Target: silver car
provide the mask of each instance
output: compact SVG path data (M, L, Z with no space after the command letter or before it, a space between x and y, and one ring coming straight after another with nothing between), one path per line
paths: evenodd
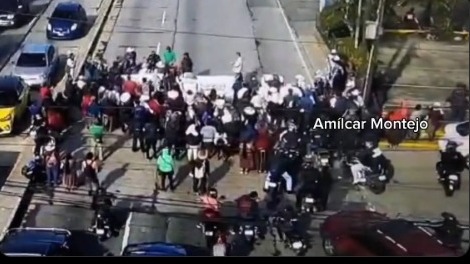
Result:
M57 50L52 44L25 44L21 49L17 62L12 62L14 65L13 74L20 77L31 87L35 87L43 85L44 83L52 81L56 75L60 64L59 57Z

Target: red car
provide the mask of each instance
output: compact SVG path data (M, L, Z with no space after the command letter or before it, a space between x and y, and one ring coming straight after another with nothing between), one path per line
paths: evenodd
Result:
M431 233L425 229L417 226L412 222L402 219L391 219L384 215L379 213L368 211L341 211L334 215L327 217L320 229L320 233L323 241L322 245L324 250L327 255L336 256L457 256L461 255L457 251L445 246Z

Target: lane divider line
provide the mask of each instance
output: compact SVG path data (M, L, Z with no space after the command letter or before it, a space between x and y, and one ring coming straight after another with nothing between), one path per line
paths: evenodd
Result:
M134 212L130 212L127 219L126 220L123 237L121 251L122 249L122 253L126 247L129 243L130 235L130 226L132 221L133 213Z
M166 10L164 10L163 13L161 20L161 27L163 27L166 21Z
M156 50L156 54L160 54L161 43L159 42L158 42Z
M284 9L281 4L280 0L276 0L276 2L283 18L292 40L299 57L299 58L309 81L313 84L314 81L311 74L304 57L300 48L299 44L297 40L296 34L293 29L290 25L289 21Z

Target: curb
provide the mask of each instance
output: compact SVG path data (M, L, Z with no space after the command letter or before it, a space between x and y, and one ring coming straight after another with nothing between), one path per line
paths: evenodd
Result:
M14 55L18 52L19 48L23 45L25 41L39 20L44 14L47 10L52 2L52 0L49 0L47 4L48 5L45 5L43 10L37 14L35 16L29 24L29 28L27 30L24 34L23 37L19 43L14 49L14 52L13 52L7 56L5 62L1 63L0 68L0 70L3 70L10 61Z
M87 55L91 52L96 44L96 40L98 39L99 33L101 33L103 27L109 14L112 9L113 4L115 0L107 0L103 0L103 3L99 5L101 7L105 1L109 2L109 4L103 12L103 14L98 22L98 28L93 34L93 40L88 44L87 49ZM3 229L0 235L0 240L2 239L5 233L9 228L18 211L20 205L24 194L18 200L18 204L12 209L12 213L6 223L6 225ZM7 182L9 177L15 174L13 173L17 173L17 169L20 164L20 161L22 161L23 153L20 153L13 167L9 176L7 178ZM78 64L80 67L80 71L83 66L87 56ZM64 84L65 78L63 78L57 86ZM27 32L30 32L33 27ZM26 187L24 191L26 194ZM25 38L30 34L28 33ZM39 15L37 21L40 17Z
M438 141L405 141L401 143L395 148L393 148L393 149L389 147L389 143L386 141L381 141L379 142L379 146L382 150L389 151L438 151L439 149Z

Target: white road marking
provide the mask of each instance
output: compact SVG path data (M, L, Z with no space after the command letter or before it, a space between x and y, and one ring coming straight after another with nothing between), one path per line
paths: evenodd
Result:
M313 84L313 79L306 62L303 56L295 34L289 23L289 21L280 1L281 0L276 0L278 7L280 10L286 25L289 31L290 36L293 42L301 62L306 74L309 81Z
M134 213L130 212L126 221L124 231L122 243L122 252L128 244L129 243L130 233L130 225L132 220L132 216L133 214Z
M159 54L160 50L161 43L159 42L158 42L156 50L156 54Z
M166 11L167 10L163 11L163 13L161 21L161 26L163 27L166 21Z

